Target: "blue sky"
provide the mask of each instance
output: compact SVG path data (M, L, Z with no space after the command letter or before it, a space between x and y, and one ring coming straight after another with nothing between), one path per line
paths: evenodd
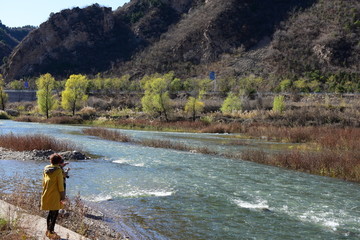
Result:
M97 3L103 6L110 7L114 10L121 6L130 1L131 0L0 0L0 19L5 26L12 27L18 27L28 25L38 26L49 18L50 13L55 13L67 8L79 7L83 8L83 7Z

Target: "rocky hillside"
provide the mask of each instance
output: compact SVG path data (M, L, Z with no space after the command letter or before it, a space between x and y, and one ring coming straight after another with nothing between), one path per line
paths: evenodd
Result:
M336 0L330 1L310 0L152 0L134 0L115 11L95 5L82 9L77 8L64 10L52 16L37 29L29 34L12 52L2 70L7 80L16 79L25 76L36 76L43 73L49 72L56 76L63 77L73 73L94 74L101 72L112 74L120 74L129 73L133 76L141 76L147 73L175 71L179 76L186 77L204 75L210 70L216 71L221 75L240 75L252 72L266 76L297 77L312 71L333 72L344 71L352 74L360 71L359 61L360 3L356 0Z
M331 1L320 1L312 7L304 11L293 16L274 34L269 58L267 62L276 75L284 75L290 77L293 75L301 75L302 73L316 70L325 73L345 72L349 74L360 74L360 2L357 0L333 0Z
M9 56L11 52L20 42L28 33L34 29L36 28L31 26L27 26L16 28L10 28L1 23L1 20L0 22L0 65L6 62L7 56Z

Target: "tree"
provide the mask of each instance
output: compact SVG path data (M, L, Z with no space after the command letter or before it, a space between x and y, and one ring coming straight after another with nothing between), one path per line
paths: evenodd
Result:
M19 80L15 80L11 82L10 83L10 88L16 90L22 90L24 87L21 81Z
M277 96L274 97L273 106L273 111L275 112L282 113L285 109L286 106L285 101L285 97L281 95Z
M239 96L232 92L230 92L227 97L224 101L220 109L223 114L229 114L235 111L241 111L243 108L242 102Z
M5 110L5 105L8 99L8 97L7 92L6 94L4 90L5 82L1 74L0 75L0 105L2 110Z
M37 101L40 112L44 113L46 116L46 118L49 118L49 111L53 110L57 104L57 101L54 94L53 95L53 91L55 88L55 80L52 76L52 75L48 73L43 75L42 75L38 78L36 83L38 88L37 95Z
M65 85L65 89L62 93L62 106L64 109L72 111L73 116L75 115L75 111L82 106L85 101L86 101L88 97L86 94L86 92L88 81L86 77L82 75L71 75L67 80Z
M171 105L171 101L170 99L168 90L169 86L169 82L165 75L162 76L157 74L152 77L146 76L141 80L144 91L145 89L144 97L141 99L142 107L145 112L153 115L156 114L164 115L166 121L170 120L169 119L169 114Z
M201 112L202 112L205 106L204 102L201 101L201 100L203 96L211 86L212 82L210 79L189 79L185 81L184 86L188 91L191 91L191 96L188 100L185 106L185 112L191 115L194 122L196 119L196 115Z
M189 114L191 114L193 121L195 121L197 113L202 112L204 108L205 104L197 98L193 97L189 97L188 101L185 106L185 112Z

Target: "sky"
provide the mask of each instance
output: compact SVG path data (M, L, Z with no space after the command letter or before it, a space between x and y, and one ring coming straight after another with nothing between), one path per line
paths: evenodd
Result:
M113 11L131 0L0 0L0 19L2 23L8 27L19 27L27 25L39 26L42 23L48 20L50 13L56 13L64 9L76 7L80 7L81 8L97 3L101 6L112 7Z

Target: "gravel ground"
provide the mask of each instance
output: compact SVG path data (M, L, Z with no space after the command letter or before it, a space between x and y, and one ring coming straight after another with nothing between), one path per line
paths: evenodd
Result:
M20 160L24 161L28 160L37 161L48 161L51 154L55 153L54 151L50 150L42 150L24 151L18 152L20 151L13 151L5 149L0 147L0 159L15 160ZM59 153L64 159L65 160L81 160L90 159L85 154L75 151L67 151L65 152L59 152Z

